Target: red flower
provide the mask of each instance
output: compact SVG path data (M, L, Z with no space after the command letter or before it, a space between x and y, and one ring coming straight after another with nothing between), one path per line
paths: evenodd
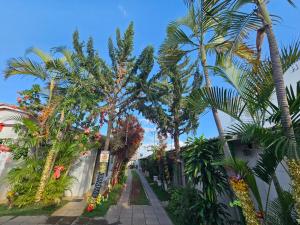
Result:
M94 205L90 204L87 206L87 210L88 212L92 212L94 209Z
M27 96L26 94L24 97L24 100L28 100L29 98L28 94Z
M53 175L55 179L59 179L60 175L61 175L61 171L65 170L64 169L64 166L55 166L54 169L54 175Z
M9 147L4 145L0 144L0 152L10 152L11 150Z
M99 132L95 134L95 140L100 141L101 139L101 134Z
M18 97L17 100L18 103L21 103L22 102L22 98L20 97Z
M89 133L90 135L90 128L85 128L84 130L84 134L88 135Z
M0 121L0 133L2 131L5 126L3 122L2 124Z

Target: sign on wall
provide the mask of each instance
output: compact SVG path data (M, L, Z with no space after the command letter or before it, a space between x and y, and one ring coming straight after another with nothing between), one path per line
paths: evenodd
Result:
M104 163L102 162L108 163L109 159L109 151L101 151L100 158L100 163Z

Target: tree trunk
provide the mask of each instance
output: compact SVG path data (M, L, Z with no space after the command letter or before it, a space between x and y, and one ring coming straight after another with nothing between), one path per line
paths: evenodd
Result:
M212 112L218 131L219 135L219 139L224 143L223 145L223 149L225 157L231 157L231 153L227 142L225 138L224 131L217 109L216 110L213 106L212 108ZM203 45L202 44L200 48L201 62L203 69L206 83L206 87L211 87L211 83L207 67L206 55L205 46Z
M58 144L61 140L62 141L64 135L62 131L59 129L56 136L56 139L53 144L52 147L48 153L42 173L39 185L36 193L35 200L37 203L41 201L46 185L51 174L51 172L55 163L56 157L59 150L57 147L57 142ZM63 123L65 118L64 111L62 111L61 114L59 122L60 122L61 125Z
M271 18L268 12L264 1L259 0L257 4L258 4L259 10L262 16L265 29L267 35L272 66L272 76L274 81L277 99L278 105L281 112L281 122L284 132L285 136L293 142L291 148L292 146L292 157L299 160L297 149L297 145L295 140L295 136L289 109L286 92L286 88L283 77L283 71L278 47L275 35L273 31Z
M268 40L269 46L270 55L272 66L272 76L274 81L277 99L278 104L281 114L281 124L283 128L284 134L290 141L288 156L287 164L289 169L290 175L292 182L293 193L293 197L296 203L295 206L299 219L300 213L300 178L299 174L300 168L299 155L297 149L297 143L296 143L294 130L292 124L286 92L286 88L283 77L283 71L280 56L279 50L274 32L273 31L272 22L264 0L258 0L256 3L258 7L264 25Z
M42 198L46 185L51 173L53 165L53 163L55 160L57 151L56 148L55 143L54 145L50 151L48 153L45 164L43 170L39 185L35 198L35 202L40 202Z
M108 151L109 149L110 142L112 130L113 123L113 119L111 114L109 114L108 125L106 137L104 149L104 151Z
M181 172L180 171L180 149L179 134L178 125L177 127L176 123L175 121L174 138L174 146L176 155L175 160L175 167L173 173L174 178L175 186L181 185L182 183L180 177Z
M166 181L168 186L170 185L170 175L168 166L167 157L164 157L163 161L164 165L164 173Z
M95 184L94 189L92 195L93 198L97 198L100 192L101 187L102 185L103 179L107 171L108 165L105 163L99 161L99 167ZM108 121L108 125L106 137L104 149L104 151L108 151L109 149L110 142L113 125L113 116L111 112L110 111Z

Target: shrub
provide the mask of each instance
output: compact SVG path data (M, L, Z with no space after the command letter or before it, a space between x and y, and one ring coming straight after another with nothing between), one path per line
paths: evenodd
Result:
M224 204L212 202L202 196L204 195L199 191L195 189L190 187L185 188L181 188L173 189L171 193L170 201L168 206L168 210L172 215L173 218L176 218L176 222L181 225L197 225L201 224L210 225L222 225L228 224L228 220L229 214L225 210L225 206Z

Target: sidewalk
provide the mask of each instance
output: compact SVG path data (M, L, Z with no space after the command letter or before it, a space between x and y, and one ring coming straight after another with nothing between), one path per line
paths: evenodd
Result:
M74 209L70 203L67 212L58 211L56 215L64 215L68 214L69 216L29 216L19 216L15 217L11 216L6 216L0 217L0 225L72 225L140 225L173 225L167 214L156 196L149 185L143 174L137 171L139 175L145 191L150 201L151 205L130 205L129 201L132 179L131 171L129 171L126 186L117 205L111 206L106 215L105 220L102 218L94 218L78 217L78 215L82 209L83 202L77 202L76 206ZM75 214L76 216L70 216Z
M144 176L138 171L137 171L139 175L145 191L152 205L129 205L129 199L131 187L132 178L130 170L129 172L125 190L123 192L119 202L117 206L112 206L109 210L105 218L109 224L135 225L173 225L167 214L162 206L160 202L150 187Z

